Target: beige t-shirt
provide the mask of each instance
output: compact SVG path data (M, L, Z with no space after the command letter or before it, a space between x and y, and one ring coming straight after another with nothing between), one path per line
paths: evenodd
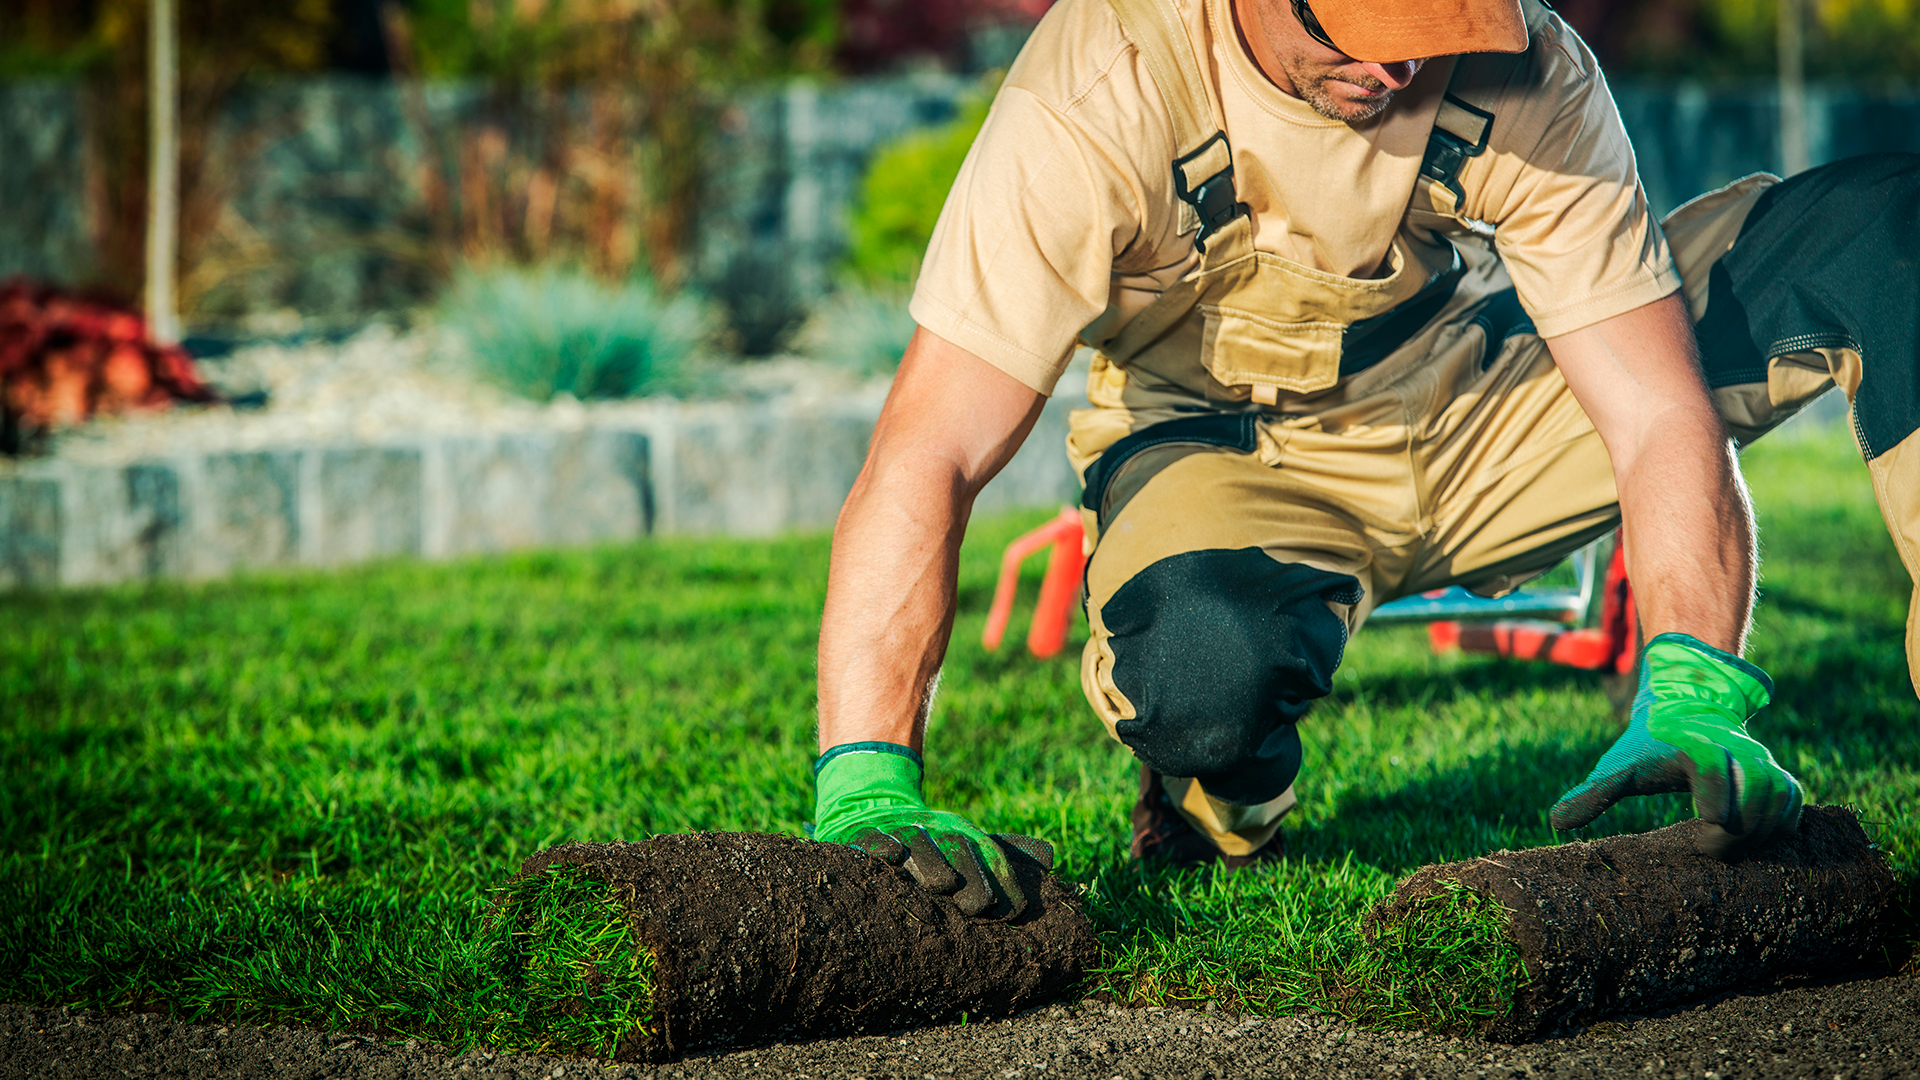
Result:
M1197 263L1193 231L1182 234L1170 163L1181 154L1161 93L1106 0L1061 0L1040 23L1001 89L940 215L909 310L920 325L1044 393L1051 393L1078 339L1098 345ZM1680 281L1639 184L1632 150L1596 61L1571 29L1550 13L1536 28L1528 56L1495 98L1488 148L1461 169L1462 216L1494 228L1494 244L1540 334L1558 336L1649 303L1677 290ZM1233 153L1237 196L1250 207L1255 248L1312 268L1349 277L1376 276L1405 220L1436 109L1454 64L1430 61L1379 117L1356 125L1327 119L1266 81L1234 29L1228 0L1165 0L1192 17L1203 3L1213 45L1203 73L1215 86Z

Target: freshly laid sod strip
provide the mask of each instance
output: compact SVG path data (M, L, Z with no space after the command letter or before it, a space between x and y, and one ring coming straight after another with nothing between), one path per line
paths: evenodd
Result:
M595 935L594 944L631 941L651 957L643 1001L629 1012L646 1020L641 1028L607 1019L618 1038L605 1050L621 1061L667 1061L687 1053L835 1034L873 1034L957 1019L1000 1017L1057 1000L1074 989L1101 952L1098 936L1073 896L1074 890L1028 860L1015 869L1033 897L1017 920L968 918L956 905L923 889L908 872L841 846L758 832L660 835L641 842L570 843L535 853L524 863L515 885L546 882L552 875L583 870L609 885L624 926ZM583 965L572 926L555 912L552 902L577 905L578 922L605 927L608 907L600 894L541 892L538 922L567 961L558 970L587 972L577 997L566 980L529 989L573 1012L619 1011L633 1001L599 984L599 954Z
M652 1039L660 1033L655 1011L656 957L634 935L612 885L574 865L514 879L499 891L491 929L492 956L502 962L502 986L509 1016L499 1018L519 1030L546 1033L545 1050L612 1057L624 1038Z
M1465 1015L1474 1005L1491 1005L1476 1027L1493 1039L1520 1041L1624 1013L1650 1013L1721 991L1764 983L1783 974L1844 971L1882 962L1905 947L1910 926L1899 917L1896 880L1852 813L1839 807L1806 806L1798 830L1731 862L1700 850L1707 825L1691 820L1646 833L1488 855L1424 868L1403 881L1365 920L1362 932L1386 954L1410 939L1429 939L1432 957L1408 956L1430 987L1437 973L1460 972L1441 992L1473 996L1443 1000L1428 1016ZM1478 993L1483 973L1495 974L1489 993ZM1524 970L1517 984L1499 976Z
M491 915L500 888L529 853L562 842L705 830L800 833L811 812L814 648L829 546L823 535L764 542L671 540L587 551L246 579L224 583L0 597L0 998L407 1033L461 1046L605 1052L612 1031L558 1020L575 988L612 995L635 1024L648 1015L611 929L586 927L568 955L530 956ZM1514 973L1449 947L1446 921L1385 948L1362 945L1360 916L1415 867L1554 842L1545 810L1610 744L1617 727L1595 677L1563 668L1429 652L1422 627L1370 627L1352 643L1333 695L1302 724L1308 752L1284 864L1231 878L1144 870L1127 860L1125 822L1138 774L1081 701L1075 648L1049 662L977 645L1001 548L1053 510L978 523L963 555L960 615L928 738L928 798L996 829L1051 839L1103 937L1103 962L1086 989L1129 1002L1199 1004L1265 1012L1314 1007L1380 1023L1465 1027L1501 1010ZM1843 429L1808 438L1773 437L1746 454L1763 526L1765 578L1751 654L1780 688L1754 729L1819 802L1854 806L1904 884L1920 864L1920 718L1900 646L1910 584L1879 521L1861 462ZM1616 808L1588 836L1646 830L1690 815L1685 796L1661 796Z

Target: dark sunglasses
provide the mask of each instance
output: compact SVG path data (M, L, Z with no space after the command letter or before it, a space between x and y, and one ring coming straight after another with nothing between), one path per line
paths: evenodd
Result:
M1331 39L1319 22L1306 0L1291 0L1293 13L1311 38L1319 43L1337 52L1344 52Z

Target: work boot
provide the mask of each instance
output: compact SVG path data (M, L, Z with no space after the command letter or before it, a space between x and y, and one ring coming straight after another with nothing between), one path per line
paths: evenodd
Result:
M1166 792L1158 773L1143 764L1138 799L1131 812L1131 833L1130 851L1134 858L1145 860L1161 859L1177 869L1219 863L1231 874L1259 863L1282 858L1286 852L1282 835L1278 832L1266 843L1249 855L1228 855L1222 852L1205 833L1191 825L1179 812Z

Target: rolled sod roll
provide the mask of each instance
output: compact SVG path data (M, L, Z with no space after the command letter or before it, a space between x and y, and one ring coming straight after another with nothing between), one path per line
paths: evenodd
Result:
M540 851L524 861L507 894L527 897L526 886L539 876L603 880L644 958L646 1003L623 1003L638 1020L617 1041L616 1060L657 1062L675 1059L689 1050L743 1047L799 1037L883 1032L921 1023L1005 1015L1055 999L1072 989L1099 954L1099 944L1072 891L1031 861L1015 864L1036 901L1014 919L968 918L949 899L928 893L906 871L843 846L765 834L707 833L658 836L641 842L572 843ZM528 921L539 905L521 902L522 911L502 914L521 923L521 938L545 932ZM570 1011L597 1007L588 993Z
M1518 851L1502 851L1477 859L1422 868L1403 881L1363 921L1363 935L1372 940L1431 913L1464 890L1504 908L1506 942L1518 947L1522 969L1511 1013L1481 1025L1492 1040L1518 1041L1625 1013L1643 1013L1787 974L1836 971L1886 962L1900 943L1894 877L1850 810L1808 805L1798 830L1737 861L1725 862L1696 852L1693 834L1704 827L1696 820L1645 833Z

